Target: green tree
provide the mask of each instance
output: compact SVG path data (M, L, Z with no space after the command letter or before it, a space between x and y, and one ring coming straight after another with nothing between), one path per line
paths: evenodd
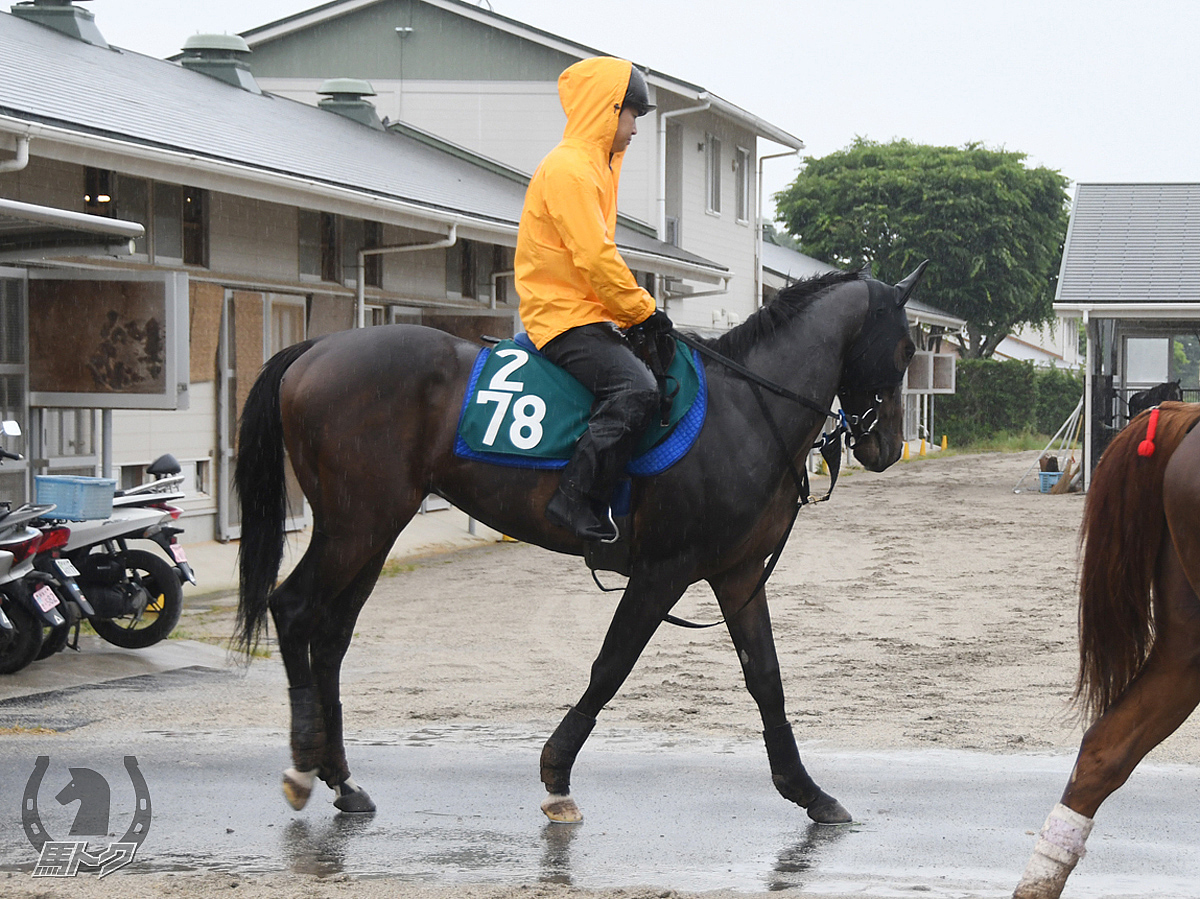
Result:
M809 254L844 268L872 265L875 276L894 283L927 257L932 261L919 290L920 300L967 321L967 339L958 339L963 356L989 358L1003 338L1024 323L1043 323L1052 320L1052 302L1068 220L1067 179L1056 170L1025 167L1025 154L970 143L961 148L920 145L901 139L884 145L858 137L850 147L820 158L808 157L795 182L775 196L779 219Z

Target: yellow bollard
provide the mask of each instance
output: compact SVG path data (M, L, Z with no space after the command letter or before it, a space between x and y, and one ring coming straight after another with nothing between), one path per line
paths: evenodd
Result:
M919 456L923 458L926 454L926 442L925 438L922 438L920 447Z
M909 445L907 441L905 441L903 446L902 457L902 461L909 462Z
M942 438L941 445L941 450L946 451L948 448L948 440L947 435L944 434Z

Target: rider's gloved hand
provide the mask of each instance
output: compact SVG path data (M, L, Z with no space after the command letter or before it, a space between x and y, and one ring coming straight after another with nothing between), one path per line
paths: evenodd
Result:
M634 327L641 330L647 334L652 334L667 333L673 329L673 323L664 311L656 309L653 313L640 323Z

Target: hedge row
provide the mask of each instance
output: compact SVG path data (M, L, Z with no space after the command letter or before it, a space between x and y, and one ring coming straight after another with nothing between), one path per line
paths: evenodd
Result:
M1061 369L1036 367L1030 362L1013 360L961 359L957 363L956 394L936 397L934 426L939 434L945 434L952 446L962 446L1002 434L1027 432L1053 435L1070 416L1083 392L1083 380L1081 374Z

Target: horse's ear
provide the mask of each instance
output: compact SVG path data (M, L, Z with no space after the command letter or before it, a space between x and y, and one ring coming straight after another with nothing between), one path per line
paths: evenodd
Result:
M930 261L926 258L914 271L895 286L898 291L898 296L895 305L900 306L904 305L918 282L919 282Z

